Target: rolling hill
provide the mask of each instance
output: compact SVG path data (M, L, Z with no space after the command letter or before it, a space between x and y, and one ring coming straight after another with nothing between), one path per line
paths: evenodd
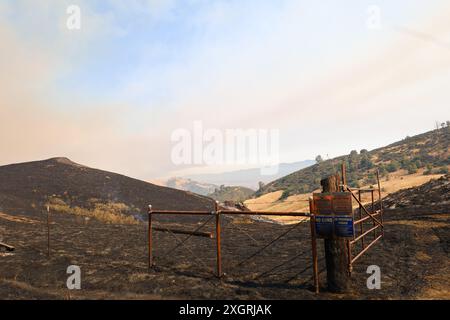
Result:
M391 175L398 175L405 176L419 173L423 175L442 175L447 173L450 163L450 125L443 128L431 131L396 142L387 146L370 151L364 150L359 151L353 150L350 154L319 162L313 165L276 180L264 186L255 193L256 198L274 192L281 192L279 199L285 199L293 195L309 193L320 187L320 179L338 171L341 163L345 161L347 168L347 177L349 185L354 187L374 184L376 168L379 168L381 176L387 181Z
M86 210L97 209L103 212L116 211L129 215L131 214L137 217L146 212L147 205L151 203L154 209L177 210L210 210L213 205L211 199L192 193L156 185L114 173L91 168L75 163L66 158L54 158L46 160L0 166L0 211L30 215L42 213L45 205L49 204L60 211L72 211L76 209L83 214Z

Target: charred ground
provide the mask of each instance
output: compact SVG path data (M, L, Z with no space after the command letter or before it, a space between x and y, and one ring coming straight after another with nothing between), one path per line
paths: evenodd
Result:
M221 281L214 277L215 259L214 239L202 238L192 238L186 244L173 251L179 242L170 234L155 232L155 268L147 269L146 225L119 225L105 224L94 220L86 221L78 217L56 214L51 217L51 255L47 257L45 217L30 219L4 214L0 217L0 228L4 230L4 240L17 248L14 253L0 252L0 298L5 299L250 299L407 299L428 298L449 299L449 293L449 214L416 215L410 218L406 212L401 216L397 213L392 220L386 213L385 238L356 264L353 276L355 289L353 294L341 295L324 292L317 296L312 291L309 223L303 223L268 249L238 267L236 265L291 227L261 222L253 222L242 219L225 219L223 233L223 255L225 276ZM82 291L69 291L66 287L66 270L69 265L79 265L82 271ZM366 267L373 264L380 266L382 271L382 290L368 290L366 286ZM194 230L200 222L190 224L166 223L163 225ZM319 240L319 257L323 257L322 244ZM204 231L213 231L213 225L207 224ZM321 277L322 291L325 281L323 271ZM320 265L323 270L324 263L322 258ZM274 268L287 261L282 267ZM250 240L249 235L258 242Z

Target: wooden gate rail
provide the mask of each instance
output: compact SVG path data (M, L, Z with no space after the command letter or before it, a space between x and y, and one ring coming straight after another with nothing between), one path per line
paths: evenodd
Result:
M2 247L6 249L8 251L14 251L15 249L14 247L5 243L1 242L0 243L0 247Z

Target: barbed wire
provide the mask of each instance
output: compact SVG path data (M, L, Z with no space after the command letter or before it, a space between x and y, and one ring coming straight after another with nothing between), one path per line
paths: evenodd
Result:
M203 223L193 231L193 233L189 235L184 239L177 245L167 251L164 255L165 256L166 256L172 253L178 249L181 245L185 243L192 237L193 237L194 233L199 231L202 228L208 224L214 217L215 216L212 216L204 220ZM172 232L167 228L165 229L169 232Z
M224 231L231 226L234 227L243 233L254 242L255 242L259 247L260 243L246 231L238 226L237 224L233 224L233 218L230 217L226 215L224 215L224 217L230 219L230 220L227 224L222 230Z
M236 268L240 266L247 261L259 254L280 239L292 231L300 225L303 223L296 223L295 225L284 232L276 238L271 241L263 247L259 249L255 252L238 263L230 268L230 270L234 270Z
M306 250L298 254L284 262L278 265L277 265L270 269L260 274L254 278L252 279L255 280L256 280L262 277L263 276L271 274L272 272L293 261L299 257L307 253L310 250Z

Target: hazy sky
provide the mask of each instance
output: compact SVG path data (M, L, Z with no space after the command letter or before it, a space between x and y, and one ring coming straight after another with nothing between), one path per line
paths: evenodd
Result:
M185 169L174 165L171 160L171 133L178 128L192 129L194 120L202 120L204 126L221 130L237 128L280 129L280 160L284 162L312 159L318 154L331 157L348 153L351 149L374 148L433 128L435 120L444 121L450 119L450 3L445 0L327 1L275 0L82 0L0 0L0 164L64 156L80 163L145 179L174 175ZM81 8L81 30L68 30L66 9L71 3ZM380 28L369 28L373 12L372 4L380 9ZM212 167L199 170L223 170L227 168Z

